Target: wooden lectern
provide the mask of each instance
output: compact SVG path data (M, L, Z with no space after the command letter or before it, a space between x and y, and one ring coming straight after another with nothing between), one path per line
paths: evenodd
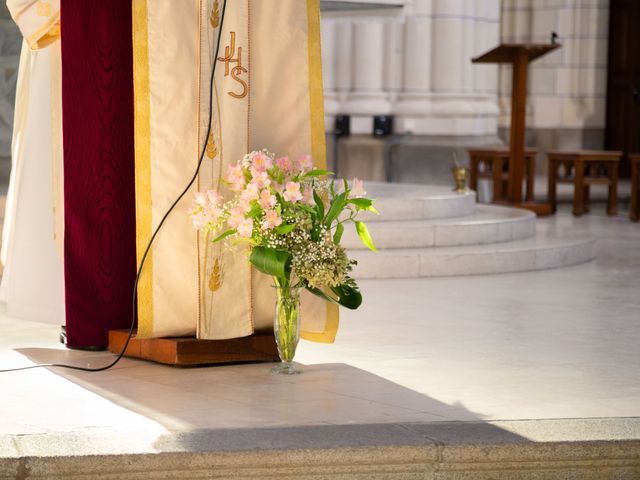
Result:
M524 167L525 120L526 110L527 82L528 64L532 61L560 47L560 44L502 44L479 57L471 59L473 63L509 63L513 65L512 84L512 99L510 145L508 196L508 202L513 205L524 207L534 211L539 214L551 214L549 205L522 203L522 187Z

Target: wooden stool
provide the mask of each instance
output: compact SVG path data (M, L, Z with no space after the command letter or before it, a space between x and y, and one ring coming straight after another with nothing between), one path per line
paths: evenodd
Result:
M556 194L557 183L570 183L574 184L573 209L573 214L579 216L589 211L589 204L590 186L594 184L608 184L608 194L607 211L608 215L617 215L617 192L618 166L623 153L619 151L552 151L547 154L549 163L548 194L548 200L555 213L557 206ZM561 165L564 172L559 172Z
M633 154L629 154L629 158L631 163L631 193L630 216L631 221L639 221L640 219L640 178L640 153Z
M493 149L469 149L468 151L470 158L470 189L477 192L477 182L480 177L493 180L493 202L503 200L506 196L508 186L509 174L509 165L510 151L505 148L497 148ZM525 149L525 156L526 201L532 201L534 196L535 168L535 161L536 149ZM481 166L485 167L480 171Z

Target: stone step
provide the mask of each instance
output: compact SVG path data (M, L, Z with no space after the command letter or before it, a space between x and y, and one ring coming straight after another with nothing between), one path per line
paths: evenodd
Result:
M507 273L558 268L587 262L595 258L595 239L586 236L546 234L539 228L535 237L511 242L484 245L432 248L383 249L376 253L366 250L350 250L350 257L358 261L358 265L354 268L354 276L359 279L411 278L486 274Z
M381 215L375 215L365 212L362 219L366 221L392 221L434 219L467 216L473 214L476 208L475 193L471 191L459 194L452 191L449 187L367 182L365 186L367 191L367 197L375 199L375 206Z
M407 479L478 480L546 479L553 480L639 479L640 471L640 444L637 418L608 419L575 419L479 422L385 423L370 425L313 425L284 428L245 428L151 431L130 430L106 431L98 427L75 432L0 436L0 479L90 480L98 478L108 480L235 479L239 480L264 479L401 480Z
M526 210L488 205L478 205L475 212L470 216L441 219L395 221L371 221L367 225L376 246L381 249L439 247L484 244L513 241L532 237L535 233L535 214ZM349 249L365 249L354 229L347 226L343 239L343 245Z

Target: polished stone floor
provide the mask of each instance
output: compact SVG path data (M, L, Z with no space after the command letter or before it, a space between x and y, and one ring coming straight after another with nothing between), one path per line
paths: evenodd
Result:
M152 437L161 431L200 428L243 428L484 420L512 420L640 416L640 225L623 217L607 218L599 207L590 215L574 220L566 206L554 218L539 220L551 229L589 232L598 238L598 260L580 266L532 273L360 282L366 300L360 311L343 313L339 335L334 346L301 342L297 358L304 369L302 376L272 377L269 365L257 364L189 369L177 369L126 359L108 372L86 373L49 369L0 374L0 434L30 434L111 428L143 430ZM15 320L3 315L0 319L0 369L53 361L97 366L110 361L110 354L65 351L57 342L58 328Z

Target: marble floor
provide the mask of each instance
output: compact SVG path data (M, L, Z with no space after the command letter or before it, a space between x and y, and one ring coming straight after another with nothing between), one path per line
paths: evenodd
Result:
M334 346L301 342L297 357L305 373L290 378L270 375L268 364L255 364L189 369L178 369L126 359L111 370L94 374L47 368L0 374L0 434L20 435L116 428L148 433L151 438L163 431L206 428L248 428L412 422L469 421L615 417L640 417L640 225L622 216L608 219L599 207L590 215L575 220L564 205L557 216L539 221L552 228L589 232L598 238L598 260L580 266L539 272L480 276L360 282L366 300L360 311L343 313L339 335ZM57 327L16 320L0 315L0 369L53 361L96 366L109 362L110 354L67 351L57 343Z

